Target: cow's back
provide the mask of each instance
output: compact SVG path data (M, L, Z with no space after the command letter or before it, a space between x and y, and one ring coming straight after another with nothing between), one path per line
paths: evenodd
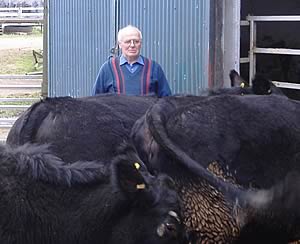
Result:
M290 231L282 220L288 216L287 221L298 229L299 218L298 211L298 202L299 190L292 186L294 181L296 185L300 178L289 176L291 172L300 172L300 167L298 163L300 147L300 103L279 95L269 96L249 96L221 95L219 96L193 97L172 97L161 100L151 107L143 117L137 121L132 131L132 138L138 149L139 154L152 170L166 173L172 177L183 202L183 210L184 222L188 230L194 233L198 243L232 243L236 237L240 243L270 243L286 243L288 239L298 238L298 232ZM285 195L284 187L292 198L287 202L288 208L284 204L289 197L274 198L274 205L269 204L249 210L249 206L242 206L246 201L258 199L262 200L261 195L253 196L244 201L242 190L249 189L254 190L272 188L278 184L279 191L272 189L271 194ZM243 214L237 216L238 211Z
M128 139L131 128L136 120L143 115L150 105L152 105L157 99L153 97L142 97L107 95L101 95L92 97L76 98L66 97L48 98L35 104L19 117L10 131L7 140L7 144L12 145L21 145L27 142L38 143L50 143L53 151L65 160L71 162L78 160L90 160L97 159L106 160L111 158L115 154L118 147L122 142Z
M160 149L166 148L175 153L184 152L207 169L212 162L217 162L224 171L228 171L235 176L239 184L247 186L251 183L259 187L269 187L285 176L288 171L297 168L300 173L300 168L296 162L299 158L300 144L300 119L299 115L300 105L298 101L291 100L283 96L247 96L222 95L218 96L195 98L168 98L155 104L147 114L144 119L140 119L133 129L132 134L133 139L143 147L140 152L146 162L150 149L151 157L159 160L151 160L150 166L156 168L166 167L170 169L155 148L151 136L158 144ZM170 150L170 146L175 146L176 150ZM167 139L171 144L167 145ZM148 149L146 145L150 145Z

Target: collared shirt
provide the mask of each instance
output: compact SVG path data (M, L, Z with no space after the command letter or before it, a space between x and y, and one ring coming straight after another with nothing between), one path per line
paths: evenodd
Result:
M128 70L132 73L134 73L137 69L140 66L138 65L143 65L144 67L144 62L142 57L140 55L138 58L136 62L132 64L129 64L126 58L122 55L120 57L120 66L125 65Z

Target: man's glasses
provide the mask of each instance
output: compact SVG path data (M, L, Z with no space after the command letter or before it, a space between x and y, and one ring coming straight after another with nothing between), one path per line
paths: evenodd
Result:
M122 42L124 43L124 44L128 46L132 45L130 44L138 45L142 42L139 40L127 40Z

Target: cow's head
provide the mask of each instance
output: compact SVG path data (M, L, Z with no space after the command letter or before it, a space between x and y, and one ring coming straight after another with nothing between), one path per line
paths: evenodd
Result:
M160 174L156 176L150 174L146 166L137 155L134 148L127 145L122 148L123 153L114 159L112 163L112 182L115 192L120 192L123 199L122 207L126 216L120 216L121 221L114 226L114 230L112 243L119 243L125 239L132 243L185 243L183 227L180 214L181 210L178 196L176 192L173 188L173 183L172 179L165 175Z
M270 80L266 78L263 74L257 73L252 80L252 85L250 88L248 83L241 77L237 71L233 70L231 70L229 75L231 83L231 87L237 87L241 90L241 95L247 94L264 95L270 95L272 94L283 95L283 93L280 88L276 87ZM237 89L229 89L227 93L230 94L235 94L235 92L239 90Z
M229 75L231 83L231 87L240 87L242 88L249 87L248 81L247 83L242 77L241 77L237 71L233 69L233 70L230 71Z

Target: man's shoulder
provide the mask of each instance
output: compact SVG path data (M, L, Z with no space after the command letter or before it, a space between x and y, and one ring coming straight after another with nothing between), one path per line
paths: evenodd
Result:
M101 68L106 68L110 66L113 58L115 57L110 57L103 63Z
M150 61L150 59L152 63L153 61L154 60L149 57L146 57L142 55L139 56L145 61L146 60Z
M112 59L111 57L107 59L102 65L100 69L100 72L103 74L110 74L112 69L112 62L111 64Z
M154 70L161 71L163 70L161 66L157 61L153 60L151 60L152 69Z
M145 61L146 60L151 61L151 65L158 68L161 68L160 64L151 58L142 56L142 57L144 60Z

